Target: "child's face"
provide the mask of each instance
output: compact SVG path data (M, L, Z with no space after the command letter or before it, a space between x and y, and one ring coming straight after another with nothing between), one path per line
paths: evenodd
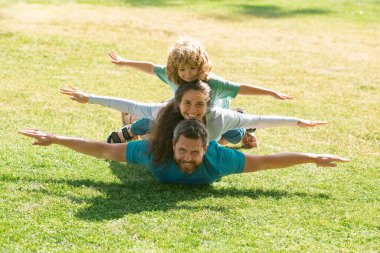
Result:
M199 74L200 68L193 64L185 63L184 64L180 64L178 70L178 74L181 79L187 82L191 82L197 80L199 76Z

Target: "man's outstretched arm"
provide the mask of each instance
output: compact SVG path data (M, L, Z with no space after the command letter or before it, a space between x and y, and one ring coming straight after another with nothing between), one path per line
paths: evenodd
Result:
M291 166L308 163L314 163L318 166L325 167L336 167L336 162L346 162L350 161L346 158L328 154L297 153L277 153L279 154L263 155L257 155L245 154L245 163L244 172L253 172L261 170L276 169L291 167Z
M51 134L40 131L36 129L25 129L23 130L19 130L18 133L34 139L33 145L48 146L52 144L60 145L81 153L99 158L117 161L126 161L126 155L127 143L117 144L109 144L104 142L92 141L77 137L70 137Z

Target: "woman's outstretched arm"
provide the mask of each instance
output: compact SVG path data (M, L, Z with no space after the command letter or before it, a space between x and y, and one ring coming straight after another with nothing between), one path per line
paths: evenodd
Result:
M61 93L70 97L70 99L79 103L85 103L96 104L111 108L123 112L127 112L138 117L141 117L151 119L155 119L159 110L166 104L164 103L147 103L141 102L125 99L112 97L93 95L84 92L79 89L72 86L59 88Z

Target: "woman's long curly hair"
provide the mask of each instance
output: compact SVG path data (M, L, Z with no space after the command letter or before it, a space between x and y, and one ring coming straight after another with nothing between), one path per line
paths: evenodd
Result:
M178 74L178 69L181 64L187 64L194 65L200 69L198 76L198 80L208 81L210 72L212 67L211 61L209 59L207 53L204 48L200 42L195 40L188 37L181 37L176 43L169 51L167 62L167 76L170 81L177 86L181 86L187 83L186 81L182 80Z
M183 97L188 91L192 90L199 91L209 98L211 91L210 87L202 81L198 80L187 84L180 86L177 90L175 94L175 98L171 100L168 104L159 111L157 119L153 127L150 138L149 145L148 153L153 155L153 163L156 165L161 165L173 158L173 146L172 148L173 134L174 130L178 123L179 122L184 119L180 111L179 106L181 102ZM208 107L210 99L208 99L207 105Z

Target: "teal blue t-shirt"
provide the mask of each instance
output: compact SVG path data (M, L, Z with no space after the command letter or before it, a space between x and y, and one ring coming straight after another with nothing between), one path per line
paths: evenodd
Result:
M240 89L240 85L236 83L228 81L212 73L211 73L207 82L210 87L212 91L211 96L210 106L216 106L228 109L230 108L230 99L236 97ZM166 67L162 65L154 65L154 72L159 79L165 83L170 86L174 93L178 87L168 80L167 75Z
M199 184L209 184L226 175L242 173L244 169L245 159L244 154L237 150L226 148L218 144L214 141L210 142L207 150L199 167L195 171L190 174L182 173L173 160L168 161L166 164L159 166L154 166L152 163L152 156L147 154L148 146L148 142L144 140L129 142L127 146L126 157L128 163L135 164L140 164L146 166L155 176L159 182L168 183Z

